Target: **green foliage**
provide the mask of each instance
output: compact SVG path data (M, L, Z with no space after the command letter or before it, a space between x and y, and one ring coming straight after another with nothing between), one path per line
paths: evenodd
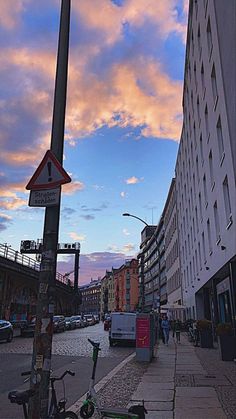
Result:
M216 327L216 333L218 336L222 336L229 335L227 336L233 335L233 329L231 323L219 323Z
M197 328L199 331L204 330L211 330L212 326L212 322L210 320L204 319L202 319L197 321Z

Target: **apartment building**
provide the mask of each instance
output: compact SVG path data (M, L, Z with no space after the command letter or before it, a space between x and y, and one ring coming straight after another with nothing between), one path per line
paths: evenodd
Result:
M82 303L80 306L80 312L84 314L96 314L96 315L100 314L100 305L101 285L101 281L100 279L94 280L91 279L90 283L79 287L79 290L82 296Z
M182 293L181 280L180 268L179 253L179 241L176 198L176 182L175 178L173 178L170 186L167 198L163 212L164 221L165 237L165 259L166 279L167 289L168 303L171 305L182 305L183 301ZM172 316L179 318L180 312L176 310L175 312L173 309Z
M101 303L100 308L101 316L107 313L111 312L115 310L115 306L114 287L114 278L113 271L109 271L107 270L104 276L101 280Z
M180 250L180 259L183 293L183 302L187 308L187 317L212 319L216 322L221 321L235 321L236 247L236 120L236 51L235 47L236 31L236 0L206 0L196 1L190 0L183 95L183 125L176 165L176 189Z
M153 225L147 226L141 231L141 238L140 251L138 256L139 264L139 288L140 300L139 304L142 310L149 312L149 311L158 309L159 304L165 304L167 301L167 291L166 280L164 246L164 220L162 216L157 226Z
M138 291L139 293L138 284L138 259L133 259L131 260L127 260L120 268L113 271L114 275L115 304L115 311L119 311L128 312L136 311L138 304Z

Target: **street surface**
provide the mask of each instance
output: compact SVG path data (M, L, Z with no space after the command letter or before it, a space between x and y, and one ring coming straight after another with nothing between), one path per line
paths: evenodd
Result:
M65 378L66 390L66 397L68 401L68 407L76 401L87 391L92 367L92 347L87 338L100 342L101 346L97 368L97 373L96 382L105 376L123 360L134 351L134 347L109 347L108 332L103 330L103 322L98 324L80 329L54 334L53 338L52 361L52 368L56 376L69 369L75 372L75 377L68 376ZM25 389L29 387L29 383L24 383L25 377L21 377L21 372L26 371L31 369L32 350L33 338L24 338L19 336L14 338L11 343L0 342L0 374L1 378L0 383L0 419L17 419L23 417L23 411L21 406L11 404L8 400L8 391L16 389ZM58 385L58 392L59 398L63 396L61 382Z

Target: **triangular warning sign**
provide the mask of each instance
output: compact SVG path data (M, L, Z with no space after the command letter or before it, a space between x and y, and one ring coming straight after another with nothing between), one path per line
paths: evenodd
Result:
M71 182L71 178L63 168L51 150L48 150L45 155L43 159L30 180L26 187L27 190L32 190L51 189L61 185L67 183Z

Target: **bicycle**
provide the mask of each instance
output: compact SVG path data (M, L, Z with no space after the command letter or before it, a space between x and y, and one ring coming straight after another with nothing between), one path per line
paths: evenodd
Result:
M105 407L100 405L98 401L97 394L94 387L96 371L98 356L100 350L100 343L87 339L93 347L93 356L92 354L93 364L92 375L90 380L89 389L87 393L86 398L80 410L80 416L84 419L91 418L96 410L100 418L127 419L145 419L145 414L147 411L144 406L144 401L142 405L132 405L129 409L119 408L111 408Z
M50 377L51 391L51 397L49 410L47 419L78 419L78 416L74 412L70 411L66 411L66 403L67 401L65 397L65 384L63 380L66 374L73 376L76 374L71 371L67 370L59 377ZM16 390L9 392L8 397L11 403L15 403L19 405L22 405L25 419L29 419L29 410L28 406L30 398L35 395L36 391L31 389L20 391ZM62 381L63 384L64 398L58 401L57 400L56 392L54 384L57 381ZM28 376L32 373L29 371L21 373L22 376Z

